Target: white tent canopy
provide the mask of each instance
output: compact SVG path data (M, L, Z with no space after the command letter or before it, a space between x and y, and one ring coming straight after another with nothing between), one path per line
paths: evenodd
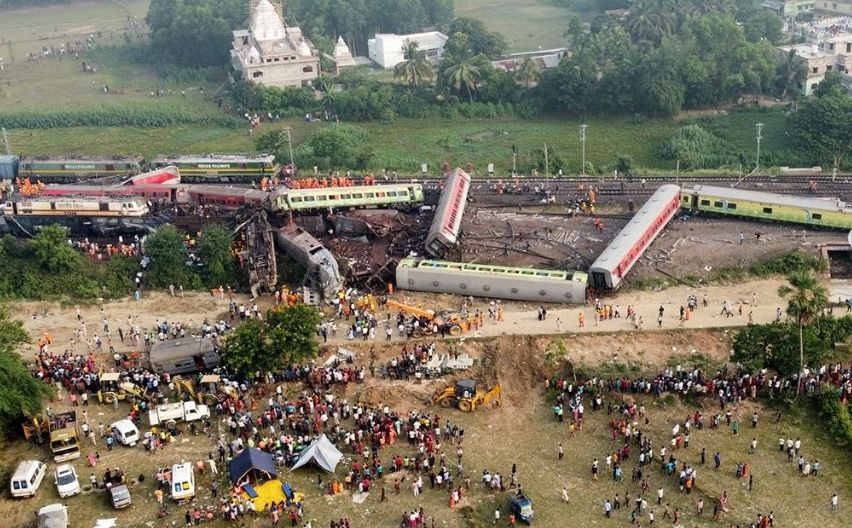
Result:
M325 434L323 434L306 448L302 452L298 460L291 469L291 471L303 466L312 461L327 472L334 473L336 467L343 455L328 439Z

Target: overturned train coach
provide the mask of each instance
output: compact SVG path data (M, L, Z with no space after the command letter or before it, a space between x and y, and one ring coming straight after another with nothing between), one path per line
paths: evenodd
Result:
M464 296L484 297L523 301L580 304L586 301L587 274L580 272L522 268L407 258L402 260L396 268L396 282L398 288L405 290L458 294Z
M338 264L333 254L311 235L298 226L288 225L275 232L275 242L279 249L305 268L307 275L307 281L311 287L320 293L325 300L330 300L341 286L342 282Z

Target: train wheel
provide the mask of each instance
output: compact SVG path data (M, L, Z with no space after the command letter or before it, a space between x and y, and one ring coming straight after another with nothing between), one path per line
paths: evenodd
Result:
M461 334L462 330L461 326L457 324L454 324L450 326L449 330L449 334L452 336L457 336Z
M460 410L464 412L469 412L473 410L473 406L472 401L468 400L460 400L458 406L459 410Z

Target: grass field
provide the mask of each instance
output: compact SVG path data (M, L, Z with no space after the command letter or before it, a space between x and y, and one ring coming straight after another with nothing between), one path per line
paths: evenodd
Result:
M581 121L551 119L535 121L516 119L494 119L490 120L401 120L387 124L371 122L359 124L369 131L376 154L375 168L387 167L414 173L423 161L436 168L444 160L461 166L469 161L481 171L491 162L499 173L509 171L512 166L512 144L518 148L518 169L523 172L528 167L531 151L543 148L546 142L551 156L557 155L568 162L570 170L579 171L581 155L578 127ZM181 126L156 129L82 128L8 131L13 151L33 155L69 153L97 155L122 154L139 154L147 156L159 153L247 152L255 150L252 140L243 128L200 128ZM609 171L619 155L631 155L636 166L673 171L674 162L658 159L657 146L680 125L673 120L652 120L638 124L625 116L588 120L586 158L598 168L605 167ZM726 140L746 153L754 149L753 115L735 113L716 118L715 126ZM762 147L765 152L783 148L785 126L783 113L774 112L758 115L767 126ZM279 123L262 125L255 135L286 125L293 127L294 144L300 144L316 127L333 125L305 123L301 120L289 120Z
M572 14L569 10L549 4L544 0L455 0L455 15L482 19L488 30L500 32L506 38L509 52L517 52L564 47L566 43L562 36L568 26L568 22Z

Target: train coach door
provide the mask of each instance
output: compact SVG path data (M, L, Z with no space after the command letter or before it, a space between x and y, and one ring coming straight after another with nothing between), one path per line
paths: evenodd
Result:
M591 271L591 282L593 287L597 290L610 288L607 282L607 277L604 272L596 271Z

